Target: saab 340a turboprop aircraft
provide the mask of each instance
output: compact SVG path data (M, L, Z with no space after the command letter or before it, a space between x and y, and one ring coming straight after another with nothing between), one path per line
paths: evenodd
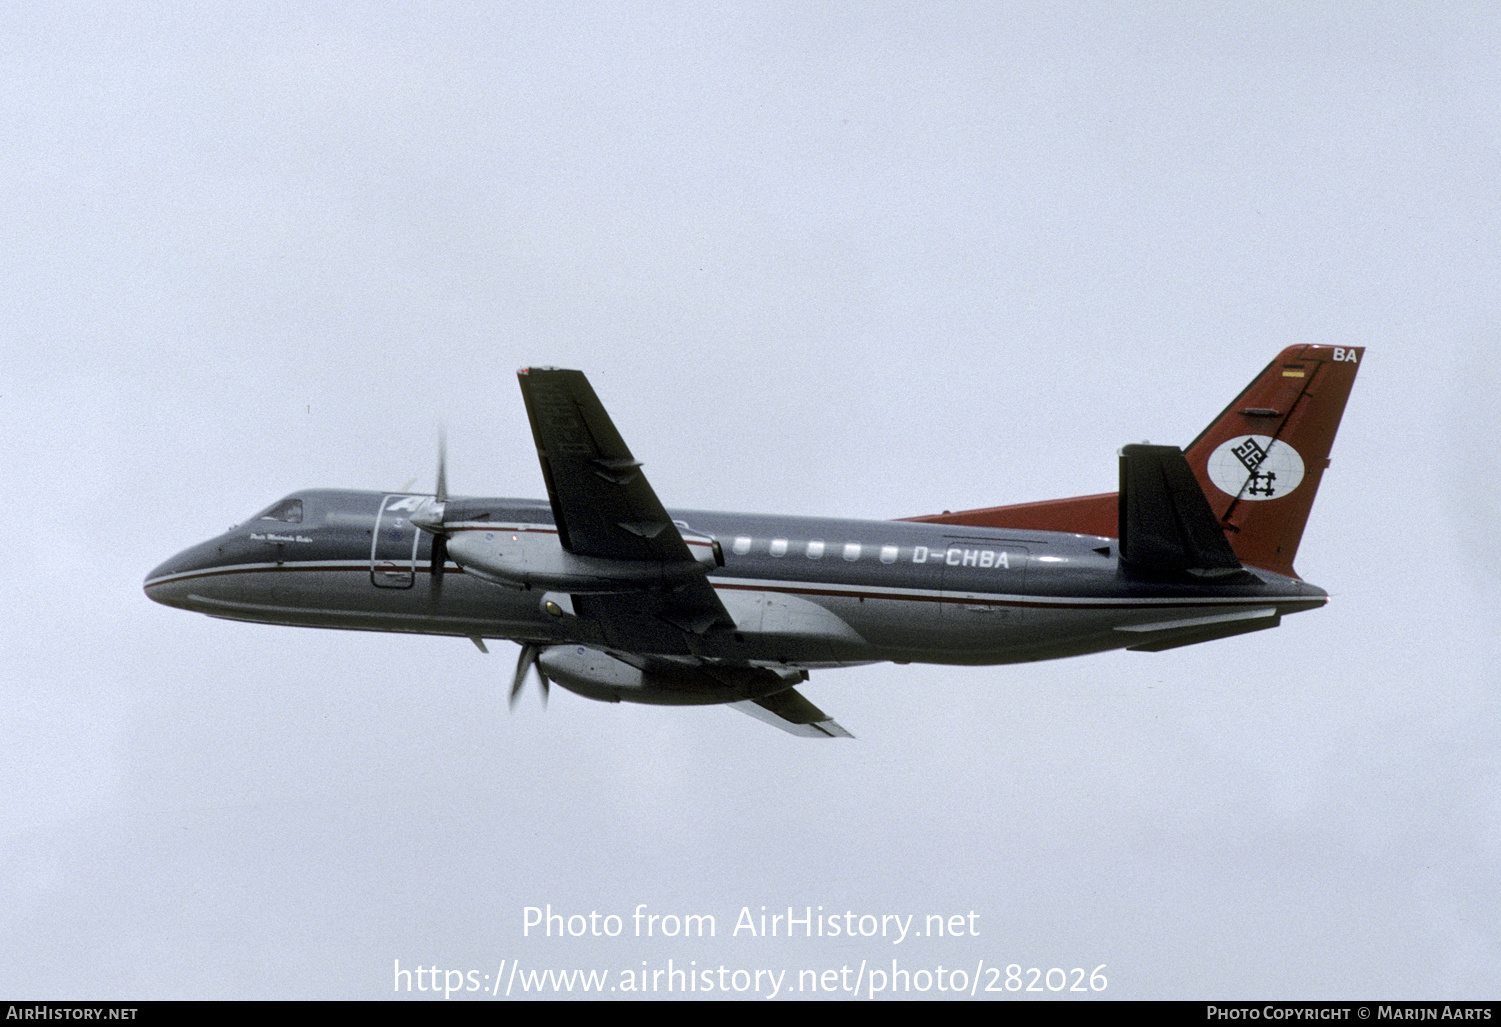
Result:
M152 600L218 617L283 625L434 634L520 643L510 700L535 670L545 698L549 680L590 699L661 704L728 704L797 735L838 738L849 734L795 689L813 670L888 661L980 665L1042 660L1120 648L1157 651L1277 626L1283 615L1322 606L1328 593L1299 579L1292 563L1364 349L1299 345L1284 350L1188 448L1128 444L1120 453L1119 492L884 522L665 510L583 373L549 368L522 369L519 379L549 498L542 500L449 497L441 448L435 495L318 489L294 493L240 526L171 558L149 574L144 589Z

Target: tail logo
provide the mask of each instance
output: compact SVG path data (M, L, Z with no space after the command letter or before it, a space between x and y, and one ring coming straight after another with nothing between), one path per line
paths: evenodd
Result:
M1259 501L1278 498L1288 495L1296 489L1304 477L1304 463L1298 452L1288 444L1263 435L1249 435L1233 438L1221 444L1210 456L1207 467L1210 479L1216 487L1226 494L1248 500Z

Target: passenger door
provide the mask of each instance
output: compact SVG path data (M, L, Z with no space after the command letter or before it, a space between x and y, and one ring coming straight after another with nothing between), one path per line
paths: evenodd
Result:
M414 583L420 532L410 520L410 513L420 505L422 498L406 495L388 495L383 500L373 531L371 554L371 581L377 588L410 589Z

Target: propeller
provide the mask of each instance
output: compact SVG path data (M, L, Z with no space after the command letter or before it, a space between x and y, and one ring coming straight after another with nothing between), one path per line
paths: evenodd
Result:
M542 649L539 645L527 643L522 645L509 697L509 704L513 711L529 671L534 671L539 681L543 705L546 706L550 688L550 681L537 661Z
M412 523L433 536L430 565L431 597L436 604L440 596L444 571L447 559L447 534L444 527L447 500L446 469L446 433L440 430L437 472L434 497L410 517Z

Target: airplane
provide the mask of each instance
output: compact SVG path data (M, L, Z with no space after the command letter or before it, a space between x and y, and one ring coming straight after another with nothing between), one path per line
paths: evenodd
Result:
M726 704L798 736L853 737L796 689L813 671L883 662L993 666L1121 649L1155 652L1275 627L1283 616L1323 606L1329 594L1299 577L1292 564L1365 348L1300 345L1284 349L1188 447L1133 444L1120 449L1118 492L885 521L848 520L665 509L583 373L541 366L517 372L547 492L547 500L449 496L441 440L435 491L426 493L314 489L292 493L226 533L183 551L150 572L143 590L155 602L227 619L281 625L441 635L520 644L510 697L513 706L529 675L537 675L544 703L550 682L592 700L670 705Z

